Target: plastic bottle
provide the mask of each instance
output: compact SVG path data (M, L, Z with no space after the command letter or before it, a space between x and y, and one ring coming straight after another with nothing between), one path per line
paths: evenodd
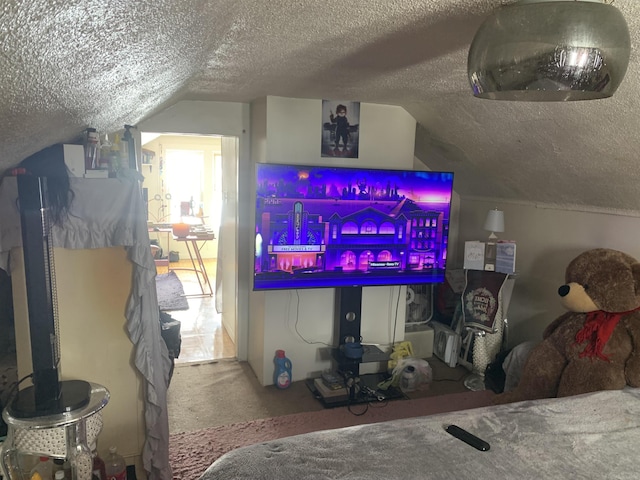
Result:
M285 355L285 350L277 350L275 360L274 383L277 388L284 389L288 388L291 384L292 374L292 366L291 362Z
M61 471L65 474L62 478L67 480L71 480L71 463L69 463L69 460L64 460L60 458L53 458L53 470L52 468L53 476L54 480L58 472Z
M106 476L107 480L126 480L127 478L126 463L123 457L117 453L117 449L114 445L109 448L109 454L105 460L105 468Z
M44 456L40 456L37 464L31 469L29 477L30 480L52 480L52 468L53 464L51 458Z
M121 142L119 134L115 134L114 139L111 145L109 156L109 164L110 172L115 173L121 170L120 151L120 144Z
M107 480L106 465L104 461L98 454L96 445L93 442L91 445L91 453L93 461L92 472L92 480Z
M98 168L102 170L109 170L109 160L111 149L111 143L107 133L106 133L100 137L99 145L100 145L99 155Z
M63 470L65 474L65 479L71 480L72 478L72 469L70 461L67 458L64 462L63 466Z
M53 459L52 472L54 480L64 479L71 480L71 472L69 463L63 459L59 458ZM62 472L62 476L59 475L58 472Z
M126 136L126 130L120 140L119 146L120 150L120 169L129 169L129 142Z
M85 169L89 170L92 169L97 169L99 166L100 151L99 140L99 136L95 128L86 128L86 136L84 148L85 156Z
M129 125L124 125L125 129L121 141L121 150L122 160L128 169L137 170L137 160L135 144L135 140L131 132L131 129L136 127Z

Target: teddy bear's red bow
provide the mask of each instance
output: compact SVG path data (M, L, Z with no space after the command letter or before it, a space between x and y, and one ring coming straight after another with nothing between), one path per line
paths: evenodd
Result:
M609 359L602 351L609 339L619 321L625 315L640 310L640 306L639 308L624 312L607 312L600 310L587 313L587 318L581 330L577 332L575 339L578 345L586 341L589 342L583 351L579 356L581 358L586 356L591 357L597 357L608 362Z

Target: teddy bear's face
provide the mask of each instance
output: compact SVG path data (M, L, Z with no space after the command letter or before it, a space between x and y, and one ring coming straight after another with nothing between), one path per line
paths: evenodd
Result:
M584 287L580 283L572 282L561 286L558 290L558 292L561 297L561 303L563 307L570 311L574 312L585 313L595 311L600 309L589 296Z
M640 264L632 257L619 251L608 249L595 249L584 252L577 257L567 266L565 278L566 284L560 287L558 292L562 298L561 302L564 307L571 311L584 313L599 310L610 312L623 312L635 309L640 306L640 298L638 290L640 283Z

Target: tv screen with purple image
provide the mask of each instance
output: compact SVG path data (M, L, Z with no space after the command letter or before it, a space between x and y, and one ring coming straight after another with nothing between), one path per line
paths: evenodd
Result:
M444 282L453 178L453 173L445 172L309 166L276 164L257 164L256 176L254 290L418 284Z

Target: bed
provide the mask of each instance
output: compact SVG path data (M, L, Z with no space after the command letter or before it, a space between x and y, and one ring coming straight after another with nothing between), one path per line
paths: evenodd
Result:
M214 462L200 478L204 480L252 479L304 480L311 479L478 479L528 478L545 479L589 479L593 478L626 479L640 478L640 389L627 388L620 391L605 391L564 398L521 402L429 416L308 433L240 448L224 455ZM489 443L489 451L477 450L446 432L443 427L450 424L458 425Z

